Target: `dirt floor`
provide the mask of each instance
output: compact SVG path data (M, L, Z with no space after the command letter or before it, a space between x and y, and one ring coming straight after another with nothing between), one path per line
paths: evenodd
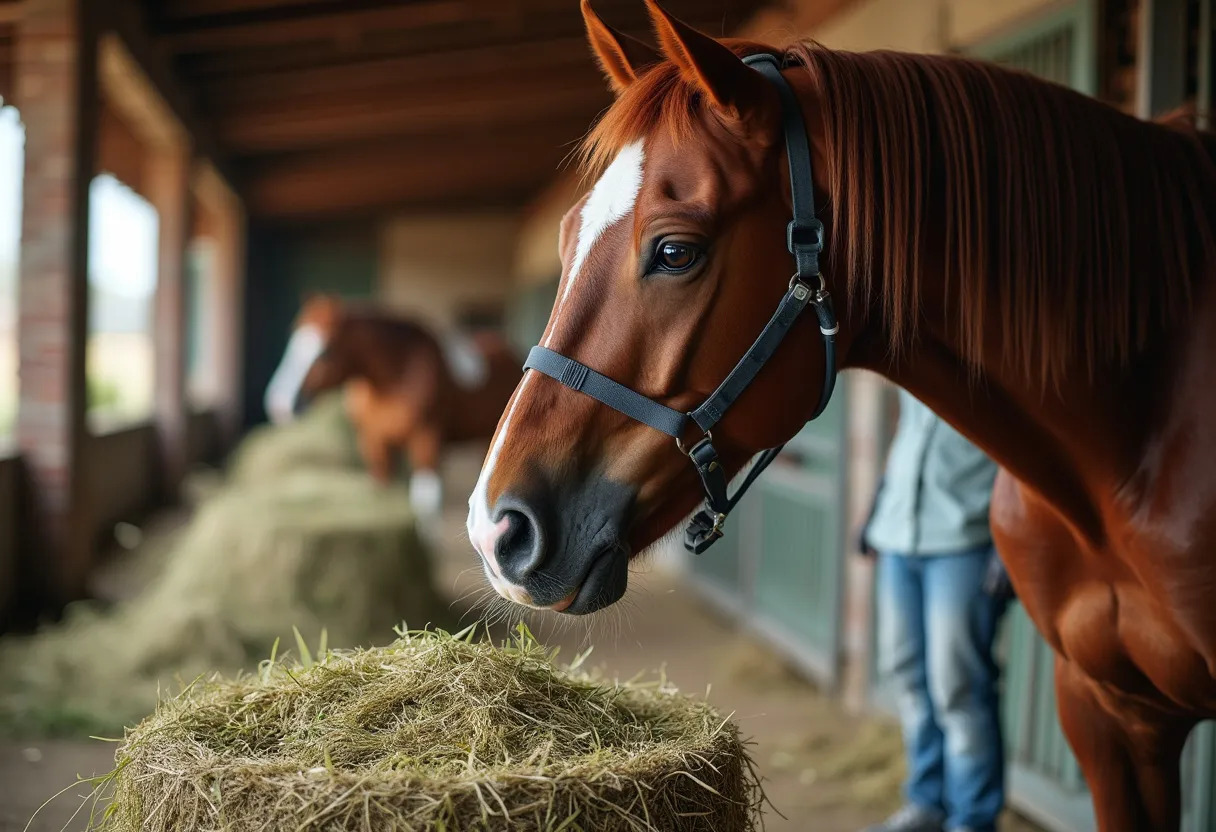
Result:
M662 670L683 691L705 693L724 712L733 713L745 735L754 739L753 755L772 806L764 819L770 832L853 832L879 819L897 804L901 772L899 735L886 720L846 713L837 703L818 694L767 649L739 633L732 624L715 615L675 573L659 564L632 576L627 603L589 620L534 615L527 619L536 634L571 656L591 645L594 649L589 663L620 679ZM34 832L85 830L87 810L72 818L88 788L71 783L110 770L113 748L104 742L84 740L0 744L0 832L23 831L36 809L59 790L67 790L39 813L28 828ZM449 500L440 565L443 584L470 621L478 616L474 603L483 588L463 532L465 485L477 463L476 455L458 459L449 467ZM108 594L126 595L141 572L119 559L98 581ZM1011 814L1001 828L1007 832L1032 832L1038 828Z

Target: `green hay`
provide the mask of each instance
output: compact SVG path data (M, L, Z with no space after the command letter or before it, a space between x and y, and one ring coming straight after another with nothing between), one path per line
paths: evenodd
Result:
M98 784L98 797L113 801L95 827L108 832L348 830L599 832L741 832L757 828L762 793L735 725L702 702L683 697L663 682L607 684L570 667L562 670L522 626L514 642L503 647L434 631L408 633L387 648L323 654L315 662L265 663L257 675L201 681L129 732L117 751L115 771Z
M36 735L113 734L152 711L159 685L173 689L177 679L188 681L205 672L253 667L278 638L291 639L293 624L314 644L325 627L332 645L348 647L376 643L402 619L420 624L441 621L448 607L435 593L428 554L416 536L406 488L380 487L359 471L299 471L282 475L272 486L231 486L204 504L171 552L161 572L142 594L105 612L87 604L70 608L66 621L33 637L0 641L0 734Z

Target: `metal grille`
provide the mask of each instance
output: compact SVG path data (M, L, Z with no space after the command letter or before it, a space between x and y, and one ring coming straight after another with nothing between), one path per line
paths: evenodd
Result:
M1002 52L993 53L991 60L1003 66L1020 69L1050 81L1069 86L1074 80L1076 28L1071 21L1057 29L1049 30L1040 36Z

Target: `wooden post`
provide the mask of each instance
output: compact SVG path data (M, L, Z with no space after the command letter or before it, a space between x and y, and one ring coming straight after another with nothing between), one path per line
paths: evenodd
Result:
M26 0L16 46L15 91L26 132L23 220L18 309L20 386L15 437L28 473L35 516L33 540L54 600L65 601L82 594L91 548L87 507L81 474L86 410L85 346L87 331L88 192L93 173L98 121L96 4L88 0Z
M162 493L167 498L174 498L188 464L186 384L186 252L190 227L192 162L189 147L177 144L157 149L149 160L146 180L149 197L158 214L158 273L154 307L153 340L155 355L155 380L154 403L162 478Z
M212 232L215 248L213 279L217 282L212 295L215 305L213 327L205 337L214 341L214 370L216 374L217 406L224 447L230 447L239 436L244 424L244 382L243 371L244 349L245 261L245 214L240 200L214 168L206 166L200 176L200 191L210 207L214 222Z

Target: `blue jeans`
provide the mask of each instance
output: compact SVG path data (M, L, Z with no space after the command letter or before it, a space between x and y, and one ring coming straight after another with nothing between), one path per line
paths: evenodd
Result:
M879 554L877 580L879 670L894 686L908 764L905 798L912 804L945 812L947 829L965 827L982 832L992 832L1004 803L1004 759L997 686L999 671L991 650L1005 603L986 594L982 587L992 548L935 556L907 555L885 552Z

